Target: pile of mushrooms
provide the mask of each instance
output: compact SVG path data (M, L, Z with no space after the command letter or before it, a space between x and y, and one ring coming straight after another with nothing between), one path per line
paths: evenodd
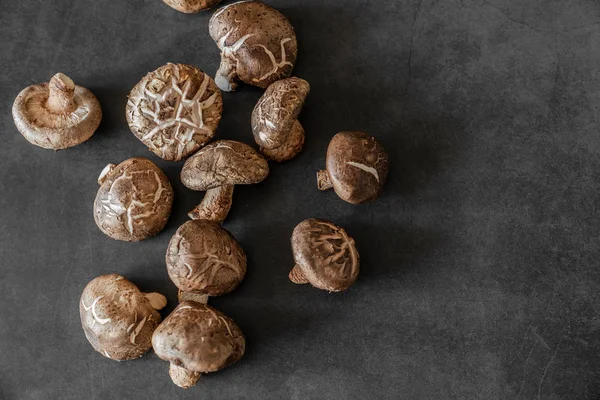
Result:
M246 276L247 262L246 253L231 233L221 225L231 209L234 185L260 184L269 174L268 160L280 162L294 158L304 148L305 132L298 118L310 90L307 80L291 76L296 60L298 49L294 28L283 14L259 1L240 1L218 9L211 17L208 30L221 52L221 63L214 79L193 65L168 63L147 74L130 92L126 107L126 119L133 134L157 156L166 161L185 161L180 174L181 181L188 189L206 192L201 203L187 214L191 219L180 226L170 240L165 257L167 274L177 288L179 305L161 322L160 310L167 305L166 297L157 293L145 293L120 274L99 275L85 286L79 302L80 319L85 336L95 350L110 359L119 361L139 358L152 347L158 357L170 363L169 373L174 383L183 388L194 386L202 373L215 372L240 360L245 353L245 336L233 320L207 304L210 297L228 294L238 287ZM164 229L170 216L174 193L168 178L154 162L141 156L105 166L98 179L99 188L93 206L94 219L99 229L112 239L135 242L151 238ZM12 112L16 128L30 142L38 146L56 150L74 146L88 140L99 126L102 115L100 105L93 94L59 72L49 82L27 87L15 99ZM331 221L311 218L298 224L292 232L291 245L295 264L288 276L294 284L306 284L330 292L346 291L357 279L361 260L354 241L345 230ZM372 201L380 195L388 176L388 155L378 141L364 132L344 131L333 136L327 149L326 168L317 173L318 189L325 190L332 188L342 200L354 204ZM239 81L265 89L251 114L251 129L259 151L244 143L230 140L211 141L215 136L223 111L222 91L234 91ZM209 9L219 4L221 0L162 0L169 6L184 13L193 13Z

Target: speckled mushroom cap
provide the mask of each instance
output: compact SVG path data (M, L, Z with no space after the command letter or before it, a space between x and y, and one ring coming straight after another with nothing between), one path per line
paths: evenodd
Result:
M290 273L289 278L295 283L309 283L314 287L332 292L344 291L353 284L359 275L359 255L356 249L354 240L348 235L344 229L329 221L311 218L304 221L297 225L292 233L291 244L296 264Z
M327 150L326 167L326 175L321 171L318 176L319 189L326 189L332 185L337 195L342 199L350 203L357 204L372 200L378 197L387 179L388 171L388 156L384 149L376 139L363 132L355 131L347 131L336 134L331 140Z
M252 127L254 138L261 151L266 157L275 161L286 161L297 155L302 149L304 142L304 130L297 119L308 94L310 90L309 82L296 77L292 77L274 82L267 89L256 105L252 113Z
M261 182L268 176L269 170L267 161L253 148L243 143L229 140L220 140L212 143L201 149L186 161L181 172L181 179L184 185L193 190L203 191L225 185L252 184Z
M130 92L126 108L126 118L132 132L140 140L155 154L168 161L180 161L195 152L213 138L221 118L223 106L221 94L213 79L196 67L190 65L169 63L147 74Z
M138 241L146 239L155 235L163 229L167 222L170 214L173 198L173 191L167 176L152 162L146 158L136 157L124 161L117 166L111 164L107 165L100 175L99 180L100 185L94 204L94 216L96 223L103 233L114 239L126 241Z
M212 296L216 296L230 292L240 284L246 274L246 256L243 250L231 234L215 222L206 220L195 220L184 223L177 231L170 241L166 255L166 263L168 272L171 279L179 289L185 292L195 292Z
M96 98L88 89L74 84L72 80L61 73L57 73L49 82L30 86L21 91L13 103L12 112L15 125L21 134L31 143L40 147L57 150L75 146L89 139L94 133L98 127L102 118L101 106Z
M242 1L222 7L215 12L209 23L209 32L221 51L221 64L215 78L217 84L223 91L232 91L236 88L238 79L250 85L266 88L273 82L291 75L297 56L297 43L294 30L288 19L278 11L259 1Z
M183 13L196 13L202 11L208 10L214 7L219 4L222 0L163 0L165 3L174 9Z
M204 373L217 371L239 361L245 352L245 337L234 321L219 311L210 306L192 301L184 301L178 305L172 313L161 323L152 336L152 345L155 352L158 357L188 371Z
M81 322L86 337L94 349L106 357L115 360L127 360L139 358L151 348L152 333L161 321L161 316L156 310L162 308L166 305L166 299L158 293L144 294L132 283L122 276L115 274L101 275L88 283L81 296L79 307Z

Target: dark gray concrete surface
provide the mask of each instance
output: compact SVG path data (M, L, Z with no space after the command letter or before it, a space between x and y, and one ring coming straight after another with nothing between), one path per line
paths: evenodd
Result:
M164 257L167 242L202 194L184 189L178 177L182 163L163 162L152 154L129 132L124 115L127 91L147 72L169 61L195 64L213 76L220 56L206 29L210 14L182 15L157 0L90 0L68 1L0 0L0 399L600 399L600 224L598 217L600 174L600 3L594 0L414 0L344 1L338 0L270 1L292 19L301 48L295 73L313 86L301 119L308 135L304 152L292 162L272 166L271 176L262 184L236 188L233 208L225 225L238 239L249 257L248 275L239 290L210 302L238 322L247 337L247 355L233 367L203 377L197 387L186 391L173 386L167 373L168 365L150 353L140 360L118 363L96 354L83 336L78 313L78 299L85 284L100 273L122 273L146 291L161 291L169 297L169 311L176 305L176 291L165 272ZM101 168L132 156L148 156L167 172L177 194L168 228L154 238L137 244L116 242L104 236L94 224L92 207ZM58 153L29 145L13 126L10 110L13 99L27 85L44 81L60 70L98 95L105 117L94 138L82 145ZM356 240L362 261L361 276L348 293L332 294L291 284L286 277L293 263L289 240L294 225L308 217L328 218L343 226ZM391 176L383 196L374 203L355 207L316 189L315 172L323 166L327 142L337 131L358 128L377 136L390 152ZM262 91L244 86L236 93L224 95L225 111L217 136L253 144L249 114Z

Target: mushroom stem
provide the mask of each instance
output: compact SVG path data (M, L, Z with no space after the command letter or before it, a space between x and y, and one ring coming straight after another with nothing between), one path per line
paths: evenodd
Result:
M290 272L289 274L289 278L293 283L298 284L304 284L308 283L308 281L298 265L296 264Z
M237 82L237 62L231 60L227 57L222 54L221 62L219 69L216 74L215 78L215 82L222 91L229 92L235 91L238 85Z
M327 170L321 170L317 172L317 177L318 189L323 191L331 189L333 186L330 180Z
M203 294L198 292L186 292L179 290L178 293L178 298L179 302L188 301L192 301L197 302L203 304L207 304L209 296L207 294Z
M159 293L153 292L151 293L144 293L145 298L149 301L150 304L154 309L159 310L163 309L167 304L167 300L166 297Z
M173 382L178 386L182 388L189 388L195 385L198 381L200 377L201 373L197 372L190 371L182 367L177 366L171 363L169 370L169 374Z
M52 113L61 114L68 113L74 110L75 106L73 101L75 85L73 81L65 75L61 73L56 73L51 79L49 83L49 95L47 103L47 107Z
M207 190L205 195L201 203L188 213L189 217L194 220L203 219L214 221L220 224L224 221L232 205L233 185L224 185L219 187Z

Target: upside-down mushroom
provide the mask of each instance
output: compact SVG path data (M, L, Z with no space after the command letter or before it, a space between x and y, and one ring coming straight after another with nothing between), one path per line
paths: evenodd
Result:
M332 188L341 199L352 204L360 204L377 198L385 185L388 173L388 156L383 147L376 139L363 132L355 131L346 131L336 134L332 139L328 147L326 161L326 169L317 172L317 182L319 190L327 190Z
M224 91L234 91L239 81L266 89L273 82L290 76L294 67L298 51L296 37L293 27L287 18L278 11L259 1L241 1L222 7L216 11L209 22L209 33L221 51L221 63L215 78L217 85Z
M157 356L166 361L170 362L169 373L173 382L180 387L187 388L194 386L198 382L201 373L213 372L225 368L241 359L245 351L245 338L240 329L232 319L210 306L193 301L183 301L175 309L157 328L152 337L152 346Z
M98 127L102 118L102 111L98 101L91 91L83 87L75 85L73 81L62 73L56 73L49 82L30 86L21 91L13 103L12 112L15 125L21 134L31 143L40 147L57 150L75 146L89 139L94 133Z
M344 229L329 221L312 218L302 222L295 227L291 240L293 253L296 264L289 274L289 279L296 284L310 283L314 287L332 292L342 291L348 289L358 277L359 271L360 258L353 239L348 235Z
M87 284L81 296L79 307L81 322L86 337L95 350L110 359L120 361L138 358L145 354L152 346L151 339L154 331L161 321L161 317L158 311L166 306L166 298L158 293L142 293L137 286L122 276L115 274L110 274L97 277Z
M194 66L169 63L147 74L130 92L126 108L126 118L133 134L158 156L167 161L179 161L194 153L213 138L221 118L223 108L221 93L212 78Z
M125 241L140 241L158 234L165 226L169 217L173 200L173 190L167 177L152 161L138 156L124 161L118 165L108 164L101 173L98 179L100 186L94 204L94 217L97 225L103 233L114 239Z
M305 134L302 126L297 119L310 89L309 82L296 77L292 77L272 83L267 89L256 105L252 113L252 129L255 141L260 147L261 153L268 159L279 162L290 160L302 150Z
M243 143L229 140L219 140L208 145L197 152L186 161L181 172L181 182L190 189L198 191L207 191L201 203L188 214L192 219L206 219L222 223L226 217L231 207L234 185L245 184L253 184L261 182L269 175L269 169L267 161L253 148Z
M195 13L208 10L219 4L222 0L164 0L162 1L172 8L183 13Z

